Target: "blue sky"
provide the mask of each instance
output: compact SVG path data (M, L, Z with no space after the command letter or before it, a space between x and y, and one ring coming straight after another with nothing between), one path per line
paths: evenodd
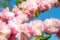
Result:
M55 7L51 8L52 9L48 11L40 14L38 17L39 18L34 18L34 20L38 20L36 19L41 20L45 20L47 18L52 18L50 17L60 19L60 8L53 8ZM54 33L50 39L51 40L59 40L56 36ZM12 0L10 8L11 7L12 9L13 5L15 5L16 1L17 0ZM1 11L1 7L0 9Z

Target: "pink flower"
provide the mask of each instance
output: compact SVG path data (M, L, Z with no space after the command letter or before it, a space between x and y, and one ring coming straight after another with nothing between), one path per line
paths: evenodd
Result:
M14 16L18 15L19 9L17 6L14 6L12 10L12 12L16 15Z
M40 11L46 11L50 9L51 9L51 5L48 1L44 0L40 0L38 3L40 4L37 4Z
M33 36L41 36L43 32L45 32L51 34L56 33L57 37L60 38L60 20L53 18L47 19L43 22L40 20L33 21L29 23L27 23L25 22L34 17L34 14L37 9L39 12L46 11L50 9L51 9L51 7L55 6L56 7L56 6L60 7L60 3L56 0L25 0L27 1L23 1L18 7L16 6L13 7L12 12L10 12L8 6L5 10L4 8L2 12L0 12L0 39L3 40L15 40L17 38L20 40L28 40ZM57 5L55 5L55 4L56 4Z
M16 37L17 37L18 40L30 40L30 38L28 38L27 34L26 34L22 32L20 33L18 33Z
M57 33L59 30L59 25L60 27L59 20L54 18L49 18L51 19L46 19L44 22L45 27L45 31L48 33Z
M0 18L3 20L8 20L6 19L10 20L14 18L14 13L9 11L9 10L8 6L5 10L4 8L0 15Z
M4 23L6 22L0 21L0 39L3 40L8 40L8 39L10 36L11 31L7 25Z
M37 9L37 5L34 1L30 0L29 1L23 2L21 2L23 3L19 6L28 10L33 10L33 11Z
M38 7L36 3L35 2L35 1L30 0L28 1L25 2L25 1L20 4L22 5L19 5L19 8L21 8L25 11L22 11L27 14L29 17L30 18L34 17L34 14L36 10Z
M42 35L42 32L44 32L44 28L43 24L41 20L40 21L38 20L34 21L33 20L30 24L29 22L29 29L28 29L30 32L32 36L37 36Z
M18 16L17 16L15 20L16 22L20 23L22 23L30 19L28 17L26 14L22 14ZM16 21L16 20L17 20L18 21Z
M18 32L19 31L17 31L13 28L9 29L11 30L11 32L10 36L8 40L16 40L16 37L15 37Z
M18 40L25 38L26 36L27 39L26 40L30 38L32 36L38 36L43 34L41 33L45 30L44 29L42 22L37 20L36 22L34 21L28 24L24 23L26 24L20 24L19 26L13 27L14 29L18 31L18 35L17 33L16 38L20 39ZM25 35L25 37L23 36L21 35ZM15 25L16 25L16 24L15 23ZM13 30L13 32L14 32L14 31ZM22 33L24 34L21 34Z
M26 24L20 24L12 22L9 22L8 26L9 26L12 32L12 36L8 39L14 40L19 32L19 36L22 31L25 35L26 33L26 37L27 35L29 39L31 37L29 32L27 28L28 25ZM18 37L17 36L17 38L18 38Z
M28 24L25 23L25 24L20 24L19 28L17 29L19 31L18 34L16 35L16 38L18 38L19 40L23 40L23 39L27 40L31 38L31 36L29 30L27 28L28 27ZM19 30L18 29L19 29Z

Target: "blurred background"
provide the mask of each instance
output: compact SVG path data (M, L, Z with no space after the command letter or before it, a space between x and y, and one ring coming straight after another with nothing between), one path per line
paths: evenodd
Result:
M60 19L60 8L56 8L52 7L51 10L45 12L40 14L37 18L35 17L34 16L34 20L42 20L43 21L47 18L55 18ZM10 9L11 11L13 7L15 4L16 6L16 1L18 0L0 0L0 12L1 12L3 8L9 7ZM52 34L51 38L48 40L60 40L60 39L57 38L55 34ZM33 36L32 38L29 40L33 40Z

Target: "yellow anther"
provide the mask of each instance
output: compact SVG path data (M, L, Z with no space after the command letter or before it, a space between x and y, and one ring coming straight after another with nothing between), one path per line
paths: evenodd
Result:
M1 32L0 31L0 35L3 35L5 33Z

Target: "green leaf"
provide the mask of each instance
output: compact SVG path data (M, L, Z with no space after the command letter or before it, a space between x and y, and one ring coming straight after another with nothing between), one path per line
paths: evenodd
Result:
M43 36L38 36L33 39L36 40L50 40L48 39L52 36L51 35L45 36L41 35Z
M45 34L50 35L52 34L50 34L45 32Z
M37 37L35 37L34 40L40 40L41 37L39 36Z
M16 5L20 4L20 2L21 4L23 0L16 0Z
M37 9L35 12L35 16L38 17L39 13Z
M57 1L60 2L60 0Z
M27 1L25 0L16 0L16 5L19 6L17 5L22 3L22 1Z
M45 36L44 35L43 40L48 40L51 36L52 35L47 35L49 36Z

